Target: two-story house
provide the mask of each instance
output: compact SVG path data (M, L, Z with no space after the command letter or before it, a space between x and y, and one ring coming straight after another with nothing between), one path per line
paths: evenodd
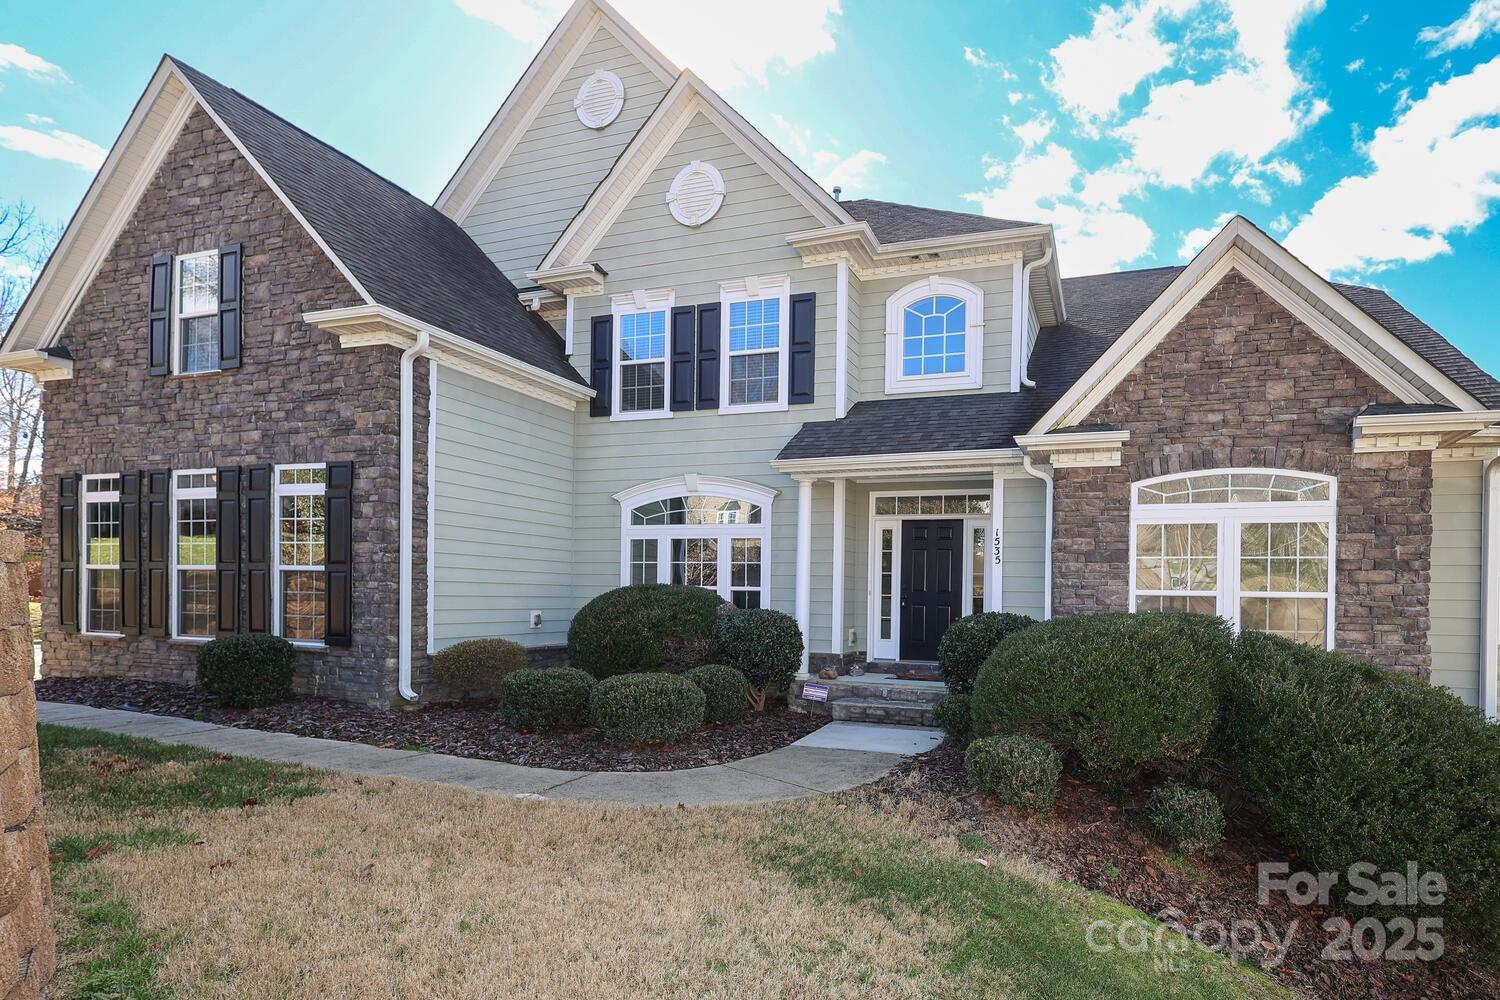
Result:
M304 690L371 702L421 696L430 653L468 637L508 636L555 660L575 610L619 584L673 582L709 587L736 605L792 612L807 636L809 668L860 661L931 661L948 622L982 608L1044 616L1096 610L1190 609L1355 654L1432 680L1495 713L1500 384L1381 291L1328 282L1240 217L1187 266L1063 279L1051 226L835 195L820 188L695 75L673 65L602 0L578 0L564 16L435 203L429 206L233 90L168 56L161 64L0 349L0 361L45 383L47 549L43 655L49 673L189 678L196 644L232 631L275 631L301 648Z

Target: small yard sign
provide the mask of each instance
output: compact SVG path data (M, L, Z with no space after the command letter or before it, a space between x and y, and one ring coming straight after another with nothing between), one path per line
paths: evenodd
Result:
M823 702L828 700L829 689L827 685L809 683L805 685L802 691L802 699Z

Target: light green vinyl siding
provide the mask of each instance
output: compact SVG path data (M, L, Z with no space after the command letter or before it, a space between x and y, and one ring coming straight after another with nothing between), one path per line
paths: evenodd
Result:
M1468 704L1479 705L1480 673L1480 605L1482 545L1482 462L1434 462L1433 511L1433 542L1430 609L1433 683L1449 688Z
M519 288L532 284L524 275L536 267L659 102L666 88L654 73L620 42L607 23L600 27L529 126L464 221L464 229ZM572 104L582 82L598 68L617 73L625 88L624 104L617 119L603 129L591 129L580 122Z
M851 372L859 399L885 398L887 302L892 295L916 281L925 279L909 275L850 282L859 285L859 296L851 298L851 340L856 342L851 351ZM943 276L962 280L979 288L984 296L983 386L979 389L933 391L925 395L1006 391L1010 386L1013 269L1009 262L942 272ZM852 307L857 298L857 315ZM894 395L920 395L903 393Z
M500 636L531 646L563 643L574 606L568 575L567 541L573 529L573 416L570 411L484 381L447 366L439 366L433 510L435 549L434 650L465 639ZM542 628L529 628L531 611L542 612Z
M1003 604L1000 610L1029 615L1040 620L1044 612L1045 511L1045 486L1039 479L1027 478L1006 478L1004 490L1004 517L1002 587Z
M863 385L864 371L864 357L868 351L860 331L863 320L864 291L861 283L850 273L847 283L847 338L848 342L847 371L847 405L851 407L863 399L871 397Z

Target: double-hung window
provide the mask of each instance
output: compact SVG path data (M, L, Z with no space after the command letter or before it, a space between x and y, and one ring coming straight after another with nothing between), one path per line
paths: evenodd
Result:
M726 361L721 366L721 411L765 411L787 409L787 319L789 312L789 278L777 276L721 284L721 310Z
M172 592L175 635L190 638L208 638L215 635L217 624L217 472L209 470L177 471L173 478L173 572L176 585Z
M1247 469L1210 471L1144 481L1133 486L1131 554L1131 609L1135 611L1189 611L1220 615L1241 629L1265 631L1316 646L1333 647L1335 482L1327 476L1271 470Z
M705 587L742 609L768 606L770 576L768 567L770 504L775 492L754 485L725 480L704 483L696 477L680 477L672 481L650 484L615 495L622 504L622 584L635 585L665 583Z
M671 291L630 293L613 299L613 322L615 342L615 419L670 416L667 406L667 376L668 320L673 301Z
M83 514L83 627L85 632L112 635L121 633L123 626L121 555L122 526L119 475L84 475L82 504Z
M983 327L983 291L961 280L933 275L903 287L887 299L886 334L886 392L895 393L982 387Z
M220 305L220 263L218 250L211 250L176 257L174 269L173 353L175 370L180 374L192 374L217 371L220 367L219 309Z
M326 492L327 488L327 468L323 465L287 465L275 469L274 548L276 560L273 589L276 634L294 642L321 644L325 639L327 601L325 567L327 534Z

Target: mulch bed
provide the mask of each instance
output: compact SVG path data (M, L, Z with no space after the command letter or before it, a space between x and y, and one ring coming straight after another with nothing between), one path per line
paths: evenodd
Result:
M381 708L307 697L267 708L242 710L220 708L201 689L174 684L116 678L44 678L35 685L38 699L201 720L223 725L499 761L527 766L586 771L661 771L695 768L739 760L784 747L821 726L826 720L779 709L753 714L745 723L727 727L707 726L676 745L615 748L604 744L595 730L566 731L545 736L511 729L501 722L493 703L439 703L412 709Z
M940 811L960 829L982 835L993 848L1034 862L1088 888L1118 899L1152 916L1174 909L1175 921L1188 928L1211 920L1227 926L1237 920L1272 925L1281 939L1296 920L1292 943L1281 962L1263 932L1254 943L1246 933L1247 957L1288 987L1314 996L1334 998L1500 998L1500 981L1478 968L1452 934L1444 934L1446 953L1441 961L1331 961L1322 956L1333 935L1323 929L1324 920L1341 915L1332 908L1292 905L1283 893L1273 893L1268 905L1258 903L1257 862L1282 861L1301 871L1296 855L1258 830L1253 815L1230 815L1227 837L1210 859L1171 854L1132 821L1145 801L1145 789L1130 790L1118 805L1100 787L1066 776L1062 779L1059 799L1051 815L1035 816L976 793L964 773L961 754L946 745L901 763L889 777L864 791L871 798L908 798ZM1203 941L1211 945L1217 937L1211 932Z

